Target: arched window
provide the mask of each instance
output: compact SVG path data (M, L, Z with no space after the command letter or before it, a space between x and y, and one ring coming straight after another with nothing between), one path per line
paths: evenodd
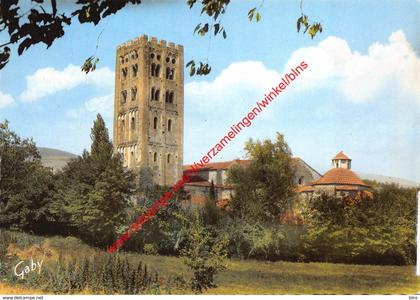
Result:
M153 63L151 65L151 76L154 76L156 67L156 65L157 64Z
M137 76L138 70L138 66L139 65L136 64L132 65L132 76L135 77Z
M174 92L170 92L169 97L169 101L168 99L169 103L174 103Z
M170 154L167 154L167 162L169 165L171 157Z
M155 100L155 89L153 86L151 89L151 100Z
M123 105L126 101L127 99L127 90L126 92L125 90L121 92L121 102Z
M157 64L155 70L155 77L159 77L160 75L160 66L161 65Z
M121 72L122 70L122 75L123 79L126 79L128 71L127 72L127 68L122 68Z
M125 137L125 123L124 118L121 122L121 136L123 140Z
M135 128L135 117L132 117L131 120L131 129L134 130Z
M168 103L169 101L169 93L167 90L165 93L165 102Z
M169 79L172 80L174 79L174 69L171 69L169 75Z
M159 101L160 95L160 91L158 88L155 92L155 97L153 98L157 101Z
M137 91L137 87L133 87L132 89L131 87L131 99L132 101L136 100Z
M154 117L153 124L153 128L156 129L157 129L158 119L157 117Z
M158 161L157 160L157 154L155 151L153 157L154 162Z
M298 180L298 184L300 184L300 185L304 183L304 178L302 175Z
M166 79L169 79L171 70L168 66L166 69L166 77L165 75Z
M170 132L172 128L172 121L170 118L168 121L168 132Z

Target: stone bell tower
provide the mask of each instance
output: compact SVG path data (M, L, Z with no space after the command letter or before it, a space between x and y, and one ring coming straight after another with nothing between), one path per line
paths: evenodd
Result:
M114 114L113 139L115 151L122 155L125 166L137 172L143 167L149 167L153 170L154 182L161 185L170 185L174 183L182 176L183 154L183 104L184 97L183 46L153 38L149 39L145 34L117 47L115 79Z

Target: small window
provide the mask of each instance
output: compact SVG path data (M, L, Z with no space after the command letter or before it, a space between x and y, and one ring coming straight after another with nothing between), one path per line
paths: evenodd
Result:
M169 165L171 158L170 154L169 153L167 156L167 162Z
M169 78L167 79L173 80L174 78L174 69L171 69L169 74Z
M168 66L166 69L166 73L165 78L168 79L169 79L171 70Z
M169 63L170 59L169 57L166 57L166 62Z
M128 74L127 69L128 68L122 68L121 72L122 70L122 75L123 79L126 79L127 77L127 72Z
M121 92L121 102L123 105L126 101L127 99L127 90L126 92L125 90Z
M168 132L170 132L172 128L172 120L169 119L168 122Z
M157 153L155 152L153 156L153 159L155 163L157 160Z
M121 133L122 139L124 139L125 131L125 122L123 119L121 122Z
M137 87L133 87L131 90L131 99L132 101L136 100L137 94Z
M135 77L137 76L138 70L138 66L139 65L136 64L132 65L132 76Z
M174 92L172 92L174 91L170 92L168 102L172 104L173 102L174 104Z
M155 92L154 100L159 101L160 97L160 91L158 88Z
M172 62L174 65L176 62L176 61L173 57Z
M165 93L165 102L168 103L169 101L169 93L167 90Z
M160 60L161 58L161 56L159 55L157 55L157 60Z
M151 76L154 76L156 67L155 63L152 63L151 66Z
M153 59L155 55L153 54L155 53L151 53L150 56L152 59Z
M153 124L153 128L156 129L157 129L158 119L157 117L154 117Z
M305 177L301 176L298 181L298 185L299 183L300 185L304 183L304 178Z
M135 128L135 119L133 116L131 119L131 129L134 130Z
M153 86L151 89L151 100L155 100L155 89Z
M159 77L160 75L160 65L158 65L160 64L156 65L155 72L155 77Z

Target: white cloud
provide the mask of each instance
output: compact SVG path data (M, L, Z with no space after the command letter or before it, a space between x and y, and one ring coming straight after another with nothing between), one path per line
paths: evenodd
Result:
M14 101L13 97L9 94L6 94L1 91L0 92L0 109L2 109L12 104Z
M256 100L262 99L264 94L274 83L278 82L281 77L277 71L266 68L263 63L256 61L246 61L233 63L224 70L212 82L204 81L193 82L186 84L185 88L186 98L190 105L201 108L219 108L223 106L228 107L232 110L236 108L243 107L245 103L255 103Z
M309 65L300 88L331 87L338 90L346 99L355 102L361 102L369 100L391 90L406 98L411 97L420 105L420 59L410 45L402 31L396 31L389 36L387 44L373 43L369 48L367 54L362 54L356 51L352 51L345 40L331 36L322 41L314 47L301 48L293 52L290 59L286 64L286 71L302 60L307 61Z
M99 113L105 117L111 117L113 112L113 94L106 95L92 98L81 105L79 108L75 109L68 110L66 114L72 118L81 118L84 114L88 113L92 113L96 114Z
M20 99L25 102L32 102L49 95L65 90L69 90L81 85L92 85L100 87L105 87L112 88L114 84L114 74L108 67L100 68L95 71L88 74L83 73L78 66L70 65L62 70L57 70L51 67L39 69L34 73L32 75L26 76L26 88L20 96Z

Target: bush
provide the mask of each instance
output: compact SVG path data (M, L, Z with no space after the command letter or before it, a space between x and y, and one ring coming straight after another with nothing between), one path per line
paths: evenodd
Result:
M158 254L157 246L154 244L145 244L143 249L143 253L147 255L154 255Z

